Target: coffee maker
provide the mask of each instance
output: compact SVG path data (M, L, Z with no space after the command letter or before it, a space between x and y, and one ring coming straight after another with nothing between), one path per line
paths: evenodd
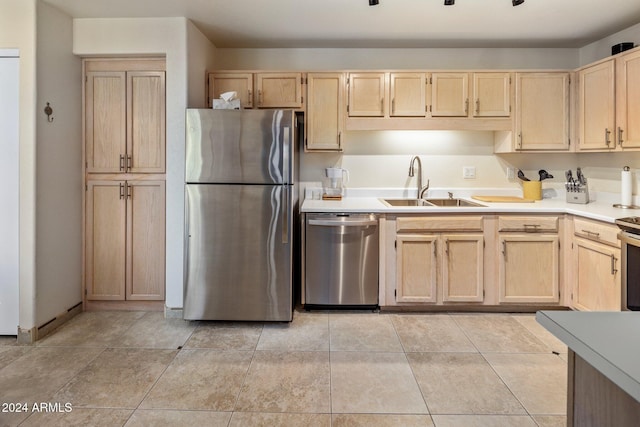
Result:
M331 167L325 169L325 173L328 180L329 186L325 185L324 189L323 198L326 199L335 199L340 200L344 195L344 185L348 182L349 178L349 174L348 170L340 168Z

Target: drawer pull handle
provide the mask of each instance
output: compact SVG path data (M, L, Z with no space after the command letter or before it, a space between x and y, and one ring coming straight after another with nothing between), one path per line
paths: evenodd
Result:
M605 128L605 142L607 146L607 148L610 144L611 143L610 138L611 131L607 128Z
M537 233L539 230L540 224L524 224L524 231L528 233Z
M594 238L599 239L600 233L596 232L588 231L590 230L586 230L582 229L584 230L580 230L584 233L589 237L590 237Z
M616 262L617 260L613 254L610 255L611 259L611 274L614 275L619 271L616 268Z

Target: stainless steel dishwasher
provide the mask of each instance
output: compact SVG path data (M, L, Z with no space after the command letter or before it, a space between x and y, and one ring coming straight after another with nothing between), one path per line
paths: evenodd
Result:
M349 306L378 306L378 279L379 245L378 220L375 214L351 214L319 213L306 215L305 236L305 294L304 301L305 307L318 305Z

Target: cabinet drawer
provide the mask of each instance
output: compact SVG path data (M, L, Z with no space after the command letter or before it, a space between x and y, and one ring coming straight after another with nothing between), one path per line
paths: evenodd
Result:
M579 237L608 244L616 247L620 247L620 243L617 237L619 231L619 227L597 221L574 217L574 234Z
M483 216L431 216L429 217L401 217L396 219L396 229L398 232L417 231L483 231Z
M527 216L500 216L498 219L498 231L503 232L507 232L511 231L516 232L529 232L533 233L544 232L558 232L558 217L556 216L535 217Z

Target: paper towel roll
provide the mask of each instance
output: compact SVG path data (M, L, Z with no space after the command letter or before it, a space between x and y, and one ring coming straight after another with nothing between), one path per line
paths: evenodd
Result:
M624 206L632 206L632 175L629 167L625 166L621 174L621 200L620 204Z

